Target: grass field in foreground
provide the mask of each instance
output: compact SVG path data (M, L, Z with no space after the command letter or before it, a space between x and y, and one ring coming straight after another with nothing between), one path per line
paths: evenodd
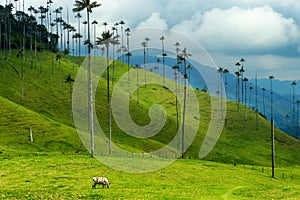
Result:
M19 157L9 157L2 155L0 158L0 198L3 199L298 199L300 195L300 167L286 168L276 168L276 179L270 177L271 172L270 168L264 168L256 166L222 164L208 161L190 160L178 160L166 168L151 173L137 174L126 173L110 169L102 164L97 160L86 155L62 155L50 154L46 155ZM111 183L111 189L103 189L99 185L96 190L91 188L93 176L103 176L108 177Z

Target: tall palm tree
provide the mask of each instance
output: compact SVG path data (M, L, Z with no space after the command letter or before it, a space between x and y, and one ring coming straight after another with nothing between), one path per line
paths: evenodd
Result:
M274 137L275 139L274 134L274 129L273 112L273 85L272 81L274 78L274 77L272 74L270 77L269 75L270 83L270 89L271 93L270 91L271 101L271 119L270 117L271 125L271 141L272 157L272 177L274 177L275 158L275 152L274 148L275 150Z
M221 89L222 91L221 85L222 87L222 78L221 74L223 73L223 69L224 68L220 67L217 69L218 77L218 89L219 93L221 93L221 97L222 99L222 94Z
M77 59L78 68L80 65L79 59L80 55L80 40L83 36L79 33L77 33L74 35L74 39L75 37L76 41L75 40L76 44L77 48L76 46L76 51L77 53L76 52Z
M266 116L265 113L265 93L266 89L264 87L260 90L262 90L263 102L262 101L263 107L263 115Z
M35 67L36 69L37 57L37 31L38 33L37 26L37 22L34 22L34 29L35 27L34 32L34 45L35 51L34 55ZM38 10L36 9L33 10L33 11L35 15L36 20L37 18Z
M76 40L75 36L74 38L76 30L75 27L73 27L69 30L72 32L72 53L73 57L72 62L72 68L74 71L75 59L76 58L75 51L76 46L75 43L75 38Z
M291 84L291 85L293 89L292 104L292 136L295 137L295 129L294 131L295 127L295 86L297 85L296 81L293 81Z
M80 13L81 12L78 12L75 17L76 18L78 18L78 34L80 34L80 18L82 17ZM81 54L80 50L81 44L81 39L79 36L78 41L78 56L82 55ZM79 66L79 63L78 64Z
M91 137L91 155L93 158L94 154L94 137L93 118L93 103L92 84L92 73L90 63L90 54L91 48L90 50L90 45L88 45L88 96L89 124L89 129ZM101 4L99 4L95 1L96 2L92 2L89 0L75 0L74 9L73 7L73 12L80 12L84 10L86 10L87 14L88 30L88 41L90 44L90 14L94 8L101 6Z
M130 48L129 44L130 30L128 27L126 30L125 28L125 32L127 40L127 52L128 50L127 55L127 63L128 77L128 84L129 82L129 76L130 78L129 73L130 69L129 71L130 67L130 58L131 54L130 51L129 47Z
M183 104L182 119L182 158L184 158L184 143L185 127L185 119L186 103L186 81L188 77L187 73L186 72L187 59L192 55L188 53L187 54L187 50L188 49L184 48L179 56L179 59L183 61L184 69L184 100Z
M70 125L72 125L72 113L73 115L72 108L72 88L73 84L75 81L71 76L69 73L65 80L65 83L69 84L69 88L70 100Z
M150 40L150 38L146 37L145 38L145 42L147 43L146 48L146 60L145 65L146 63L145 68L146 71L147 69L147 64L149 61L149 44L148 44ZM147 80L147 75L145 71L146 77L145 75L146 80L145 78L145 83L147 83L146 78ZM146 88L146 85L145 86Z
M247 121L247 114L248 116L247 109L247 94L246 96L247 92L247 86L248 78L246 77L243 78L244 85L245 99L244 103L245 101L245 117Z
M141 45L143 48L143 60L144 64L143 62L144 68L144 79L145 87L147 82L146 73L146 52L147 42L145 41L144 40L141 44Z
M85 31L84 32L84 41L88 40L87 39L87 34L86 30L87 32L86 26L88 22L87 21L83 21L82 23L84 26ZM83 53L86 53L86 46L84 50L85 52Z
M31 20L30 23L30 68L34 67L33 66L33 43L32 45L33 41L33 20ZM32 6L31 5L28 9L29 13L30 11L30 16L33 16L32 13L33 12L35 8Z
M174 44L175 48L177 60L177 64L176 62L178 68L177 69L178 72L181 76L180 70L180 63L181 61L179 59L179 55L178 57L180 50L179 46L180 46L179 42L177 42ZM178 89L178 84L175 85L177 85L176 90L176 96L178 92L179 92ZM180 75L179 77L179 81L181 84L181 77ZM177 99L176 100L177 102Z
M239 112L240 97L239 91L240 89L239 90L240 86L240 72L238 71L236 71L235 74L237 78L237 86L236 84L237 89L236 94L236 98L238 109Z
M272 121L273 119L273 85L272 81L274 78L274 77L272 74L270 77L269 75L270 83L270 98L271 100L270 105L271 103L270 108L271 108L270 111L270 117Z
M242 91L242 103L244 103L244 92L243 81L244 71L245 73L244 66L244 62L245 62L244 58L241 58L240 62L241 64L241 70L240 68L241 77L242 83L241 81L242 85L241 87Z
M105 32L106 32L106 28L108 24L109 23L105 22L103 24L105 28Z
M93 41L94 45L94 48L95 46L93 53L94 51L94 56L93 54L94 58L94 70L93 70L95 74L96 64L96 41L97 27L98 22L95 20L90 24L94 25L94 43Z
M227 99L228 97L228 84L227 75L229 72L229 70L225 68L224 67L223 72L225 76L225 93Z
M106 49L107 68L107 98L108 116L108 120L109 138L109 154L113 153L112 152L112 143L111 124L111 112L110 87L109 82L110 78L109 59L109 49L110 45L114 43L115 39L114 37L113 39L113 34L108 31L101 33L102 38L96 38L98 39L97 42L98 45L104 45Z
M251 100L253 87L251 85L249 88L249 98L248 107L251 108Z
M121 60L124 65L124 59L125 61L124 56L124 35L123 28L125 24L125 22L124 21L120 21L119 24L121 27L121 43L122 47L121 51L122 59Z
M162 57L163 69L163 86L165 86L165 56L167 56L166 52L165 54L164 44L164 40L167 39L163 36L161 36L160 39L162 43L162 55L161 53Z
M236 93L236 100L239 104L240 100L240 83L239 85L240 81L240 76L241 76L240 72L240 68L239 67L241 66L239 62L238 62L234 65L237 66L237 72L236 70L235 74L237 77Z

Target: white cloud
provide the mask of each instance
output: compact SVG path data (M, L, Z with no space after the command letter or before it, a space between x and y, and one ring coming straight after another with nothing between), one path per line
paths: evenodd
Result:
M191 19L178 24L172 28L176 30L185 32L198 40L205 47L211 50L251 50L255 50L262 51L277 48L282 48L299 41L300 37L299 29L292 18L284 18L281 14L276 12L269 6L246 9L238 7L233 7L229 9L223 10L219 8L215 8L209 11L204 12L201 17L199 13L194 15Z
M140 22L140 24L136 27L139 28L158 28L167 29L168 27L167 22L166 20L161 18L160 13L154 12L156 13L152 13L150 17L144 21Z

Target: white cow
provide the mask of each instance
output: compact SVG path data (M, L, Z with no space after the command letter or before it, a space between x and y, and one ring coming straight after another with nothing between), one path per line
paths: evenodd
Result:
M110 184L107 178L105 177L93 177L93 179L94 185L93 183L92 188L96 188L97 183L98 184L103 186L103 188L105 187L110 188Z

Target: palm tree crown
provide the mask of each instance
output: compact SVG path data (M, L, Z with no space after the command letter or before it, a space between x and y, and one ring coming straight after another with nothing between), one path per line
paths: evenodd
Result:
M84 10L85 9L87 9L87 12L92 13L92 9L98 7L102 5L97 3L97 1L93 2L92 2L89 0L75 0L74 8L72 9L74 13L75 12L80 12Z

